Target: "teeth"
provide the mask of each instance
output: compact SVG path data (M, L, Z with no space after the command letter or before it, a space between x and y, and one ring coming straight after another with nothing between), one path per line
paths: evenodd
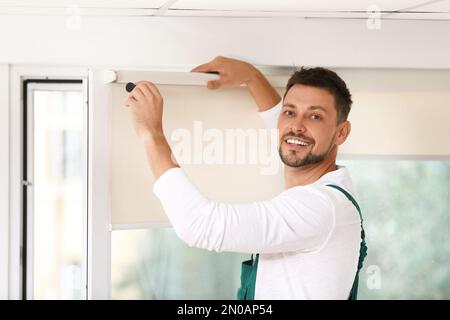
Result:
M293 139L287 139L286 142L290 144L295 144L305 146L310 145L307 143L303 142L299 140Z

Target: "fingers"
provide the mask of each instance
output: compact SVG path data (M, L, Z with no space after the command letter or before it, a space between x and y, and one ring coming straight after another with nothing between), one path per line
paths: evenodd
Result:
M145 97L145 95L140 87L137 86L130 92L129 96L130 96L134 98L138 101L143 100Z
M200 65L192 69L191 72L217 72L221 73L221 67L220 58L222 57L216 57L211 61L207 63Z
M217 56L211 61L207 63L198 66L192 69L191 72L198 72L209 73L213 72L219 74L219 80L211 80L207 82L207 88L212 90L224 87L230 85L229 81L228 70L230 66L230 59L221 56Z
M133 106L136 102L141 101L148 98L153 99L161 99L162 101L162 97L157 87L152 83L148 81L140 81L138 82L137 82L135 87L129 94L127 99L125 100L124 105L127 106Z
M159 91L157 87L153 83L146 81L145 84L147 88L151 91L155 98L162 99L162 96Z
M207 72L216 71L215 68L216 67L214 63L215 62L208 62L208 63L200 65L192 69L191 72Z
M145 81L140 81L137 83L137 87L142 91L145 96L150 97L152 96L152 92L151 91L147 86Z
M134 97L128 96L126 100L124 102L124 106L127 107L132 107L132 105L134 105L137 101Z
M211 80L207 82L207 88L212 90L220 88L222 86L222 82L219 80Z
M137 100L141 100L145 98L146 97L160 97L161 95L159 91L154 84L151 83L147 81L141 81L139 82L138 82L135 88L131 91L129 95Z
M152 83L148 81L140 81L136 83L136 87L140 89L146 97L147 96L161 97L161 95L159 91L156 86Z

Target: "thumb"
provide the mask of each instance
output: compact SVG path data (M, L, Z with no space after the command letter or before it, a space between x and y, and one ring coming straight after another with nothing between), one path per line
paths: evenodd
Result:
M217 68L213 62L209 62L204 64L194 67L196 68L191 69L190 72L206 72L217 71L213 69Z

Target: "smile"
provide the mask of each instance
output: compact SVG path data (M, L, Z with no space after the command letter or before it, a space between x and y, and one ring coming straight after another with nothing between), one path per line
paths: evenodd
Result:
M299 139L295 138L289 138L285 139L285 142L290 145L303 146L309 146L311 143L303 141Z

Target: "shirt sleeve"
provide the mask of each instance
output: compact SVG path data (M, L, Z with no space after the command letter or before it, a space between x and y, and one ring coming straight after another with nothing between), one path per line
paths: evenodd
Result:
M276 129L277 127L278 118L280 113L283 102L282 98L279 103L273 107L267 110L258 112L259 115L264 122L266 126L267 129Z
M226 251L248 253L272 253L298 251L311 252L321 248L330 235L334 225L334 206L331 200L316 188L309 186L303 186L295 187L285 191L278 196L268 201L239 204L227 204L209 200L190 182L187 176L181 168L172 168L159 177L152 189L160 201L177 235L190 246L219 252Z

